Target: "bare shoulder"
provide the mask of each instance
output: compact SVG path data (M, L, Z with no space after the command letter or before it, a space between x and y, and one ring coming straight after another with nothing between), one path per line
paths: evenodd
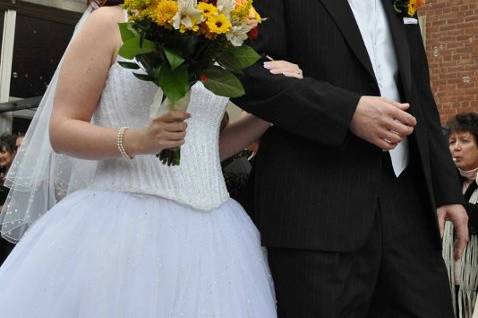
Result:
M123 9L118 6L113 7L103 7L96 10L88 18L79 34L80 34L79 38L84 40L85 45L93 45L98 49L103 46L107 47L114 55L122 44L118 23L125 22L125 17Z
M118 6L113 7L102 7L94 11L89 18L87 22L92 28L96 28L105 32L118 31L118 23L124 22L125 20L124 10Z
M125 18L125 11L119 6L109 6L107 7L102 7L95 10L91 15L91 19L98 23L103 23L103 27L107 24L116 24L122 22L124 22Z

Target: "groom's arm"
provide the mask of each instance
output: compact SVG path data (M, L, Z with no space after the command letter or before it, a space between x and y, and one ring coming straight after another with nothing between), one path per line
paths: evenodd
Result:
M457 171L452 159L445 137L442 132L438 110L431 90L428 63L422 38L418 26L416 32L417 34L418 52L411 55L417 57L416 65L417 71L416 85L419 97L420 106L423 111L426 125L429 145L430 163L432 182L436 203L438 207L451 204L463 204L464 200Z
M334 86L329 83L308 78L300 80L279 75L270 74L268 70L264 68L261 61L247 70L242 82L246 91L246 95L233 100L238 106L279 127L292 133L329 146L339 147L343 145L349 129L351 120L361 96L350 91ZM260 27L260 37L254 44L255 48L261 53L267 54L277 59L287 60L287 42L283 0L257 0L253 3L263 17L269 18Z

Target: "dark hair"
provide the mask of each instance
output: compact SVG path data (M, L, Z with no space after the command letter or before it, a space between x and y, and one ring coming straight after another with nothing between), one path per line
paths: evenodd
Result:
M478 144L478 112L468 112L466 113L459 113L447 123L448 132L448 136L454 133L467 132L471 134L474 138L476 143Z
M125 3L124 2L123 0L88 0L87 3L88 4L94 3L99 6L113 6L121 4Z
M16 142L17 136L12 134L4 133L6 134L4 134L0 136L0 150L2 150L4 149L12 154L16 152Z

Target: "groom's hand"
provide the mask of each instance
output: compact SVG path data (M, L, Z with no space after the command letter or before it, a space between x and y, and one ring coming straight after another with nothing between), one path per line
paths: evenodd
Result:
M438 215L438 220L440 232L441 236L443 237L445 226L445 221L448 220L452 222L454 226L455 237L454 248L454 259L456 260L460 259L467 244L469 239L468 222L468 216L463 206L459 204L453 204L440 207L437 211Z
M350 129L356 136L369 142L384 150L391 150L395 148L397 144L413 132L417 122L415 118L406 111L409 107L409 104L404 104L392 101L382 97L370 96L362 96L358 104L352 119Z

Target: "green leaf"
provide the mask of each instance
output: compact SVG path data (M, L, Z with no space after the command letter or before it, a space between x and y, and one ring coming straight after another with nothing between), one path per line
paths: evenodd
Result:
M187 65L183 65L173 70L169 64L165 63L161 67L159 71L159 77L158 82L165 95L174 103L186 95L186 94L189 89L189 77L188 72Z
M245 94L244 88L239 80L234 74L229 71L217 66L213 66L202 73L208 78L203 83L205 87L217 95L228 97L237 97L241 96Z
M164 52L167 60L173 71L175 69L184 63L185 59L180 55L180 53L174 50L164 47Z
M243 45L239 47L232 47L227 49L220 54L217 58L218 62L225 67L230 70L235 71L240 71L254 64L259 60L261 56L252 48L246 45Z
M133 73L133 75L137 78L141 80L148 81L154 81L154 80L151 76L144 74L137 73Z
M160 81L159 81L161 73L161 68L167 63L164 63L158 66L153 69L154 83L155 82L157 86L160 86Z
M140 39L135 37L136 38L131 38L125 41L119 51L119 55L127 59L132 59L138 55L150 53L155 51L155 46L154 42L144 39L142 45L140 43Z
M118 65L119 64L123 67L128 69L132 69L136 70L141 68L140 67L138 64L132 62L118 61Z
M133 29L132 24L133 23L128 22L124 22L122 23L118 23L119 28L122 40L124 42L130 39L138 36L137 32Z

